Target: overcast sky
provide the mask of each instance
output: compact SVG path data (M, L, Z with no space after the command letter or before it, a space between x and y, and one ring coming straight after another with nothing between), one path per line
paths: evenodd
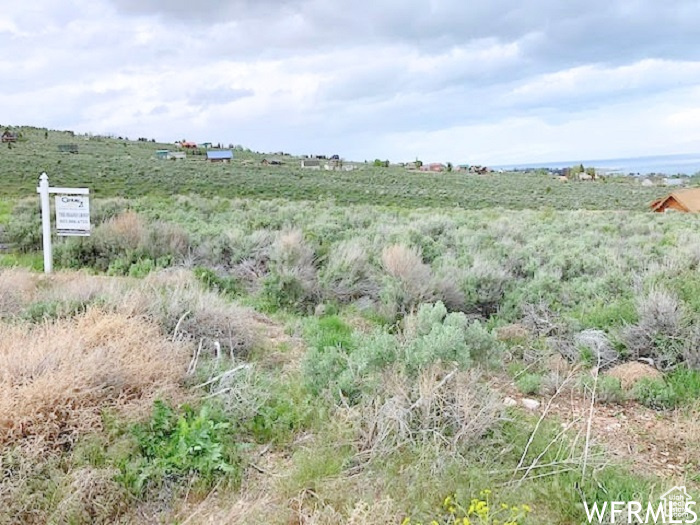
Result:
M698 152L700 148L700 1L694 0L64 0L5 1L0 14L0 125L18 124L173 141L182 139L240 144L261 151L332 154L355 160L379 158L485 164L497 164Z

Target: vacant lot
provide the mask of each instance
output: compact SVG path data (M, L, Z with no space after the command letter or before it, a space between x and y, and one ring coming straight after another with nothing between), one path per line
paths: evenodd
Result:
M377 169L342 174L258 167L255 154L240 152L252 165L210 166L193 158L181 164L152 159L155 144L90 139L78 155L49 153L30 170L54 170L56 184L85 183L94 189L92 237L57 240L54 254L59 272L49 277L17 267L0 270L0 500L5 510L0 523L234 523L317 524L458 523L585 524L584 501L655 500L669 488L684 484L694 496L699 490L700 447L697 442L700 387L700 279L696 216L647 213L643 204L659 191L621 182L582 184L553 182L542 176L424 175ZM39 248L37 198L17 199L32 193L36 174L8 158L41 141L60 143L66 137L29 130L29 141L0 154L11 183L0 213L3 239L14 251L0 256L3 267L35 265ZM175 182L193 184L179 196Z

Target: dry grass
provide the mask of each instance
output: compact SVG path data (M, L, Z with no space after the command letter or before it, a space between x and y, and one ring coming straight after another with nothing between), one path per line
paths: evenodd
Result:
M324 290L331 298L342 302L346 302L363 297L374 299L378 296L380 288L376 278L375 272L370 263L369 251L361 239L352 239L347 241L342 241L334 245L328 256L327 261L321 272L321 279Z
M128 509L129 498L126 489L114 480L118 471L114 469L98 469L88 467L74 470L67 476L63 487L59 490L63 496L49 520L52 523L114 523L117 518Z
M621 338L630 354L634 358L644 357L653 359L656 365L663 368L673 365L678 359L676 344L668 344L673 341L681 348L683 339L689 335L684 326L684 312L683 305L677 297L664 290L653 290L645 297L639 298L637 308L639 315L638 323L625 327L621 332ZM667 344L663 345L659 345L659 340L666 340Z
M259 315L249 309L230 303L217 294L204 290L189 271L175 269L152 274L124 298L122 309L130 315L140 315L157 322L165 333L179 339L193 341L197 344L202 341L206 348L214 352L222 351L239 357L246 354L259 343L256 319Z
M406 314L422 303L432 302L436 298L435 281L430 266L422 261L422 255L420 249L398 244L385 247L381 256L382 267L393 280L395 285L388 288L392 291L389 296L384 298L386 311L385 315L392 316Z
M455 370L449 372L437 365L423 371L417 379L411 379L403 375L391 372L386 374L383 382L385 395L379 395L370 403L358 410L362 432L363 449L368 450L375 457L392 452L405 445L423 446L436 445L452 452L457 452L458 448L478 440L497 424L502 416L502 402L475 371L462 372Z
M432 291L431 280L432 282L432 275L430 267L422 261L422 257L420 249L406 246L400 244L397 244L386 247L383 251L381 256L382 266L388 274L402 282L409 293L417 299L422 298L428 298Z
M0 325L0 444L30 442L49 448L73 443L78 434L100 427L101 412L106 409L128 410L132 418L135 413L147 413L155 397L176 395L179 391L179 384L186 370L189 353L184 345L164 340L155 324L122 315L93 310L76 318L33 327Z
M31 301L34 292L38 281L38 275L22 270L9 269L5 270L0 270L0 318L12 316L24 306Z
M136 213L132 211L126 211L110 219L98 227L95 232L96 239L107 247L117 246L124 249L136 250L143 245L146 237L147 229L146 225L142 218Z

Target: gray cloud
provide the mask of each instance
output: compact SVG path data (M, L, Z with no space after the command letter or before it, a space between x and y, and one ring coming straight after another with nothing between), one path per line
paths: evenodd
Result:
M444 129L487 125L515 118L535 119L547 126L559 126L611 106L622 112L643 109L652 101L668 100L669 112L700 107L700 95L692 90L700 84L699 3L695 0L565 0L404 0L364 0L332 2L325 0L149 0L97 0L91 3L69 0L60 6L47 0L37 0L33 12L16 8L0 15L0 45L6 51L0 63L0 88L14 93L7 101L8 117L45 119L57 128L63 120L72 128L104 126L131 135L205 134L207 138L235 127L244 136L217 136L216 141L270 145L274 149L307 151L318 143L330 150L392 143L380 138L422 132L435 137Z
M224 87L215 87L213 88L207 88L188 93L188 103L197 106L213 106L225 104L249 97L254 96L254 91L250 89L239 89Z
M198 0L194 2L190 0L154 0L147 2L140 0L110 0L117 10L126 14L161 16L168 19L183 23L203 23L212 24L238 20L244 20L252 16L260 16L273 14L296 4L297 0Z

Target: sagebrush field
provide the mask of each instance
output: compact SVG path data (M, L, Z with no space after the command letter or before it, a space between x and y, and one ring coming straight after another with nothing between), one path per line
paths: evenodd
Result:
M351 172L304 172L292 157L284 167L259 165L264 156L242 151L231 165L210 165L196 157L174 162L154 158L161 145L24 129L25 142L0 151L0 169L4 176L0 209L0 343L1 523L486 524L587 524L584 502L654 500L671 487L684 485L692 495L700 490L700 404L700 246L695 215L649 213L646 207L664 188L645 188L625 178L587 183L561 183L543 174L475 176L464 173L425 174L370 167ZM89 238L55 239L56 274L39 274L41 244L36 179L45 169L54 184L90 186L94 230ZM80 154L60 154L55 150L61 142L79 143Z

